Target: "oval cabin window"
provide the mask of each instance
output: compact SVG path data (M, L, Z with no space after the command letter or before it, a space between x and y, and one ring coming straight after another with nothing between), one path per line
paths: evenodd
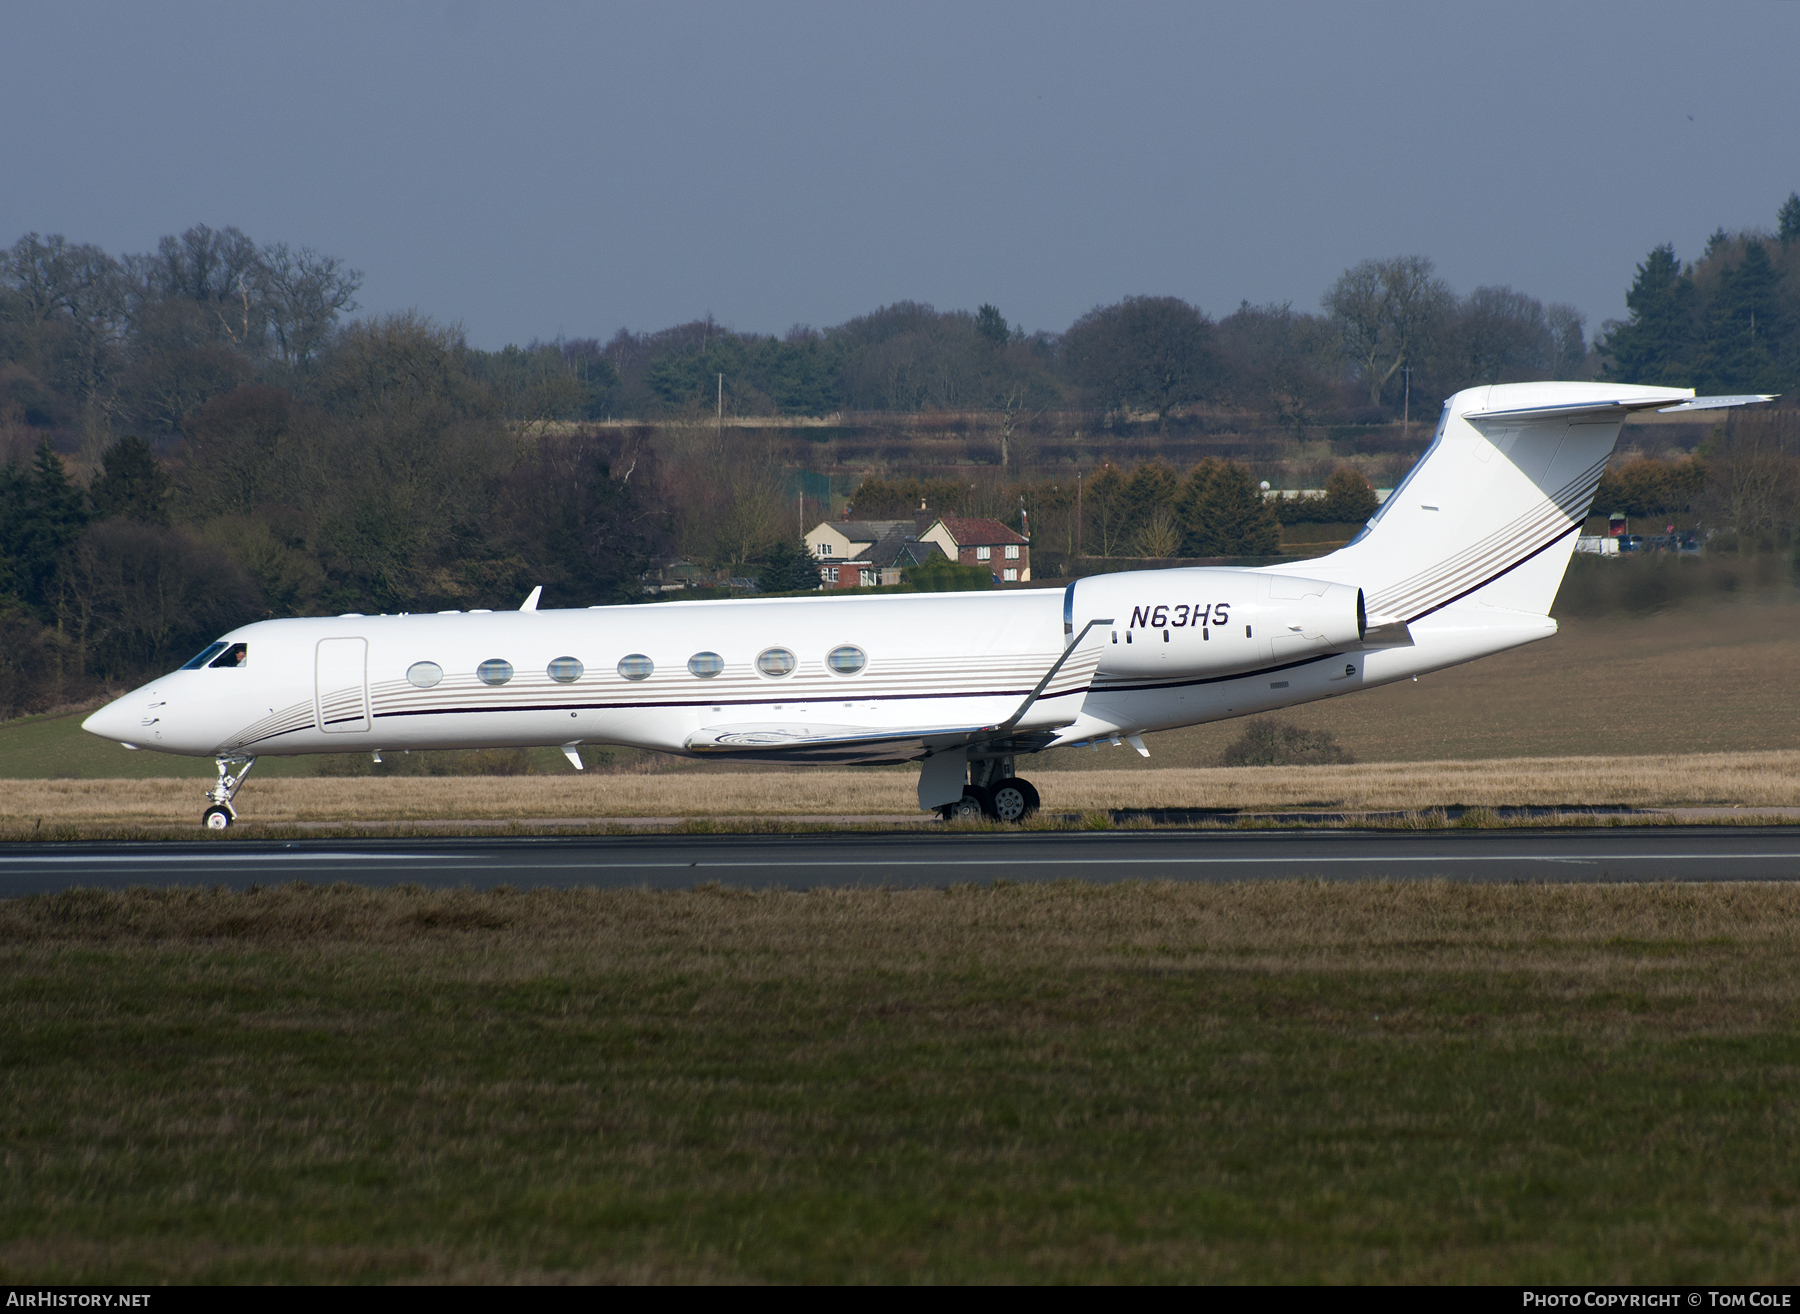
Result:
M410 666L406 673L407 680L413 685L422 689L433 687L443 679L443 669L438 663L427 661L420 661Z
M797 666L797 657L789 650L777 647L766 650L759 655L756 660L757 669L766 676L777 678L783 677L793 672Z
M618 664L618 673L627 680L638 681L646 679L653 673L654 667L652 660L644 654L631 654L622 658Z
M866 653L858 647L847 645L834 648L827 656L827 664L833 672L843 675L855 674L865 667L867 660Z
M724 661L719 654L712 652L700 652L691 657L688 662L688 669L693 676L703 679L714 678L724 670Z
M580 660L566 656L555 659L548 664L547 673L550 679L559 683L572 683L580 679L584 673L584 667Z
M510 663L501 659L490 659L480 664L477 669L477 677L482 683L492 686L498 686L506 683L513 677L514 669Z

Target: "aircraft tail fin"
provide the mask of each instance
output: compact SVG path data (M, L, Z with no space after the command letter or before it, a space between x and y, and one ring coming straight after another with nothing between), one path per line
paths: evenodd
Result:
M1551 382L1485 386L1460 392L1446 402L1433 443L1357 538L1339 552L1305 565L1307 575L1355 584L1365 590L1369 618L1409 622L1465 599L1536 615L1548 614L1623 421L1633 410L1698 410L1766 401L1768 397L1695 398L1691 389Z

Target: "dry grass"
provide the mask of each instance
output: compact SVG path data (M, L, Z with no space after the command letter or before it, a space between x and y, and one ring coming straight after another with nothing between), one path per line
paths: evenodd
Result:
M1349 766L1067 771L1041 777L1046 808L1053 812L1197 808L1282 809L1422 809L1453 806L1543 806L1607 804L1649 807L1687 805L1800 806L1800 751L1692 755L1662 759L1558 758L1457 762L1356 764ZM336 779L252 777L237 801L247 820L273 825L301 821L674 817L743 818L815 815L917 815L914 774L900 770L819 770L738 774L580 777ZM0 830L44 824L181 825L195 820L204 803L195 781L153 780L11 781L0 800Z
M1067 885L936 891L435 893L355 888L81 893L0 903L0 1082L9 1111L0 1199L0 1281L39 1282L426 1280L1791 1282L1800 1277L1800 1162L1792 1134L1800 1056L1800 887L1389 884Z
M1800 604L1683 606L1646 618L1563 619L1558 636L1523 648L1386 687L1285 710L1276 714L1304 729L1330 731L1359 762L1486 759L1596 755L1654 760L1668 755L1800 748ZM1148 738L1153 757L1143 762L1128 748L1104 750L1088 759L1123 770L1210 766L1245 728L1242 719L1159 733ZM1084 767L1083 754L1049 754L1032 764L1034 773Z

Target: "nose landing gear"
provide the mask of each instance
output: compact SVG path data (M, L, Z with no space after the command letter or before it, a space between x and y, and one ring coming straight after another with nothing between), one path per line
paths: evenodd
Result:
M215 759L218 772L218 782L206 795L212 805L203 812L203 825L209 830L224 830L236 821L237 817L232 801L257 759L253 757L220 757Z

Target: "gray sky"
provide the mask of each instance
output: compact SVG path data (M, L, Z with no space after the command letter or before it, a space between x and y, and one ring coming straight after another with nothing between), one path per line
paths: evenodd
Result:
M0 242L34 229L129 252L199 221L333 253L365 271L364 312L413 309L464 325L474 345L659 328L710 313L736 329L779 333L797 321L824 327L902 297L967 309L989 300L1026 328L1060 330L1090 307L1129 294L1176 294L1222 316L1244 299L1310 308L1340 270L1364 256L1426 253L1460 292L1492 282L1581 307L1591 325L1620 314L1635 263L1663 240L1691 260L1714 227L1766 226L1800 179L1799 4L1230 4L568 4L443 0L412 4L0 3Z

